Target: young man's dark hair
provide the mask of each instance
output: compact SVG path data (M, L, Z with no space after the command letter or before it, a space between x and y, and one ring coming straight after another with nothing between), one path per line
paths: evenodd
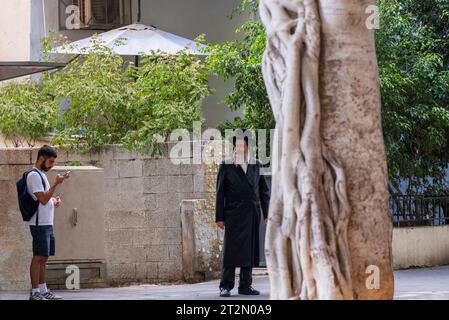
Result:
M46 157L47 158L57 158L57 153L56 149L50 146L46 145L45 145L39 149L37 159L38 159L42 156Z

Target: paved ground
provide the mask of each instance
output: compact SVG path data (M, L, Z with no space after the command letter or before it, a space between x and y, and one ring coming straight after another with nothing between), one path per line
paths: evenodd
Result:
M118 300L135 299L133 300L148 299L193 300L193 299L214 300L218 300L218 281L203 282L205 283L176 285L144 285L116 288L94 289L82 289L78 291L58 291L57 293L68 300L101 300L105 299ZM395 299L449 299L449 266L431 268L402 270L395 272ZM253 286L263 293L256 299L269 299L269 282L268 277L260 272L254 277ZM28 299L28 292L0 292L0 300L9 299ZM233 299L248 299L248 297L237 295L237 290L233 289Z

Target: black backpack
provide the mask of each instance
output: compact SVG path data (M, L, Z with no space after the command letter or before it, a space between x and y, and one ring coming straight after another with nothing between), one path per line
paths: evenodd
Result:
M32 169L32 170L25 172L21 178L16 182L17 191L18 195L19 208L22 215L23 221L30 221L33 215L37 213L39 205L39 201L34 200L28 192L27 183L27 178L28 174L34 171L38 173L41 178L45 191L46 186L45 182L41 174L36 169ZM36 225L38 225L38 215L36 218Z

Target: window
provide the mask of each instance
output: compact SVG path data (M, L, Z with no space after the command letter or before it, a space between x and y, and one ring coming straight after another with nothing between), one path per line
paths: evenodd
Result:
M131 22L132 11L131 0L59 0L59 10L60 30L74 29L92 29L107 30L132 23Z

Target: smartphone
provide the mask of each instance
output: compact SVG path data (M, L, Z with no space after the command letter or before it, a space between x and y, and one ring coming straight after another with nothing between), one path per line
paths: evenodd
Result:
M65 177L70 177L71 171L67 171L67 172L62 175Z

